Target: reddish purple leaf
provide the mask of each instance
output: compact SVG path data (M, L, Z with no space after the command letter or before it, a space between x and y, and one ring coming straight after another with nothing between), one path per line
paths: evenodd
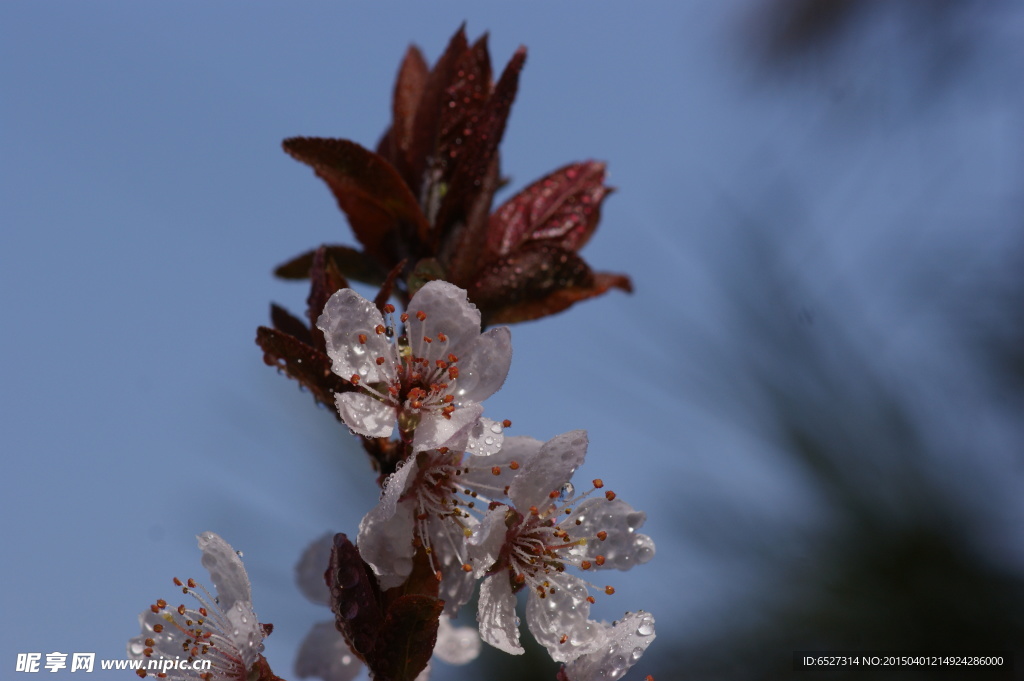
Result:
M576 286L554 290L545 297L532 300L524 300L518 303L488 310L484 320L487 325L504 324L533 320L561 312L577 302L603 294L612 288L617 288L629 293L633 291L631 281L628 276L610 273L594 273L592 282L587 286Z
M426 666L432 655L437 635L439 617L443 609L444 601L424 595L405 595L395 600L390 606L373 650L366 660L375 681L413 681Z
M416 113L412 134L412 141L408 155L412 180L411 188L417 196L422 195L428 160L437 155L438 140L445 95L447 89L455 77L457 62L468 47L463 25L456 32L451 39L445 51L434 66L426 82Z
M550 242L566 250L576 251L584 245L596 229L600 216L601 203L611 189L604 185L605 165L599 162L588 161L568 165L535 182L500 206L490 218L487 240L487 252L499 256L509 255L529 241L543 241Z
M377 262L362 252L347 246L339 245L324 245L327 257L345 278L373 285L378 286L385 280L386 273ZM274 274L280 278L293 280L308 279L310 270L316 250L306 252L279 266L275 269Z
M487 324L521 321L555 313L582 299L602 293L612 286L629 287L628 278L597 279L587 264L577 254L546 243L534 243L527 246L484 267L480 276L469 289L470 299L482 310Z
M326 355L315 348L282 331L260 326L257 331L256 342L264 351L264 360L266 364L277 367L310 391L316 401L329 408L336 418L341 419L335 408L334 392L350 391L353 387L331 371L331 361Z
M414 125L417 112L429 74L429 68L420 50L414 46L410 46L400 67L393 94L392 113L392 124L379 145L378 152L388 160L399 172L410 187L415 186L416 180L412 175L409 154L412 145Z
M309 320L313 344L317 350L326 353L326 343L322 332L317 326L317 322L329 298L337 291L343 288L348 288L348 283L331 261L326 258L326 247L322 246L315 252L310 272L311 287L307 300L307 316Z
M384 617L380 605L381 593L372 571L363 561L356 547L343 533L335 534L329 566L325 576L331 593L332 607L337 628L343 634L353 653L368 663L384 623Z
M283 144L284 150L298 160L311 166L328 185L348 219L355 235L370 256L390 268L394 263L394 244L426 239L429 228L414 196L397 171L382 157L349 140L298 137L285 140Z
M464 162L460 163L451 178L451 183L434 225L435 233L440 240L451 238L449 232L454 226L462 225L465 231L451 242L458 257L452 261L451 270L452 282L465 281L478 265L486 239L487 217L481 210L482 198L486 203L484 211L489 210L491 199L499 181L497 166L498 150L518 87L518 79L526 58L526 50L521 46L506 66L467 142Z
M275 304L271 304L271 321L275 329L293 337L307 345L312 345L312 337L309 330L303 321L293 315L284 308Z

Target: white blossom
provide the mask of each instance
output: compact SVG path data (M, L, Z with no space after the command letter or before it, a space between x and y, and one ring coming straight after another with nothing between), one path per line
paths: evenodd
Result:
M493 453L500 447L501 427L482 417L482 402L500 388L507 376L511 359L510 331L504 326L481 333L481 316L476 307L469 302L465 291L447 282L433 281L423 286L410 301L407 313L401 314L405 332L396 339L394 325L387 322L375 305L351 289L342 289L331 295L317 324L324 334L334 373L355 385L357 389L336 394L336 405L343 421L353 432L370 437L391 437L396 421L403 439L411 438L414 452L435 449L465 435L468 449L479 454Z
M143 633L128 642L128 656L132 659L187 659L189 663L208 659L212 664L211 669L167 669L165 678L173 680L232 681L245 681L258 660L263 649L263 640L269 631L259 624L252 607L250 583L239 554L219 536L209 531L197 536L203 564L210 574L214 589L214 594L191 578L183 582L175 577L174 584L197 602L192 606L181 605L174 607L162 598L138 616ZM140 676L145 676L145 669L140 669Z
M472 594L478 574L473 565L467 542L476 530L483 515L496 499L504 497L520 466L515 457L518 450L514 445L487 456L469 454L462 451L467 443L464 438L451 449L446 447L418 453L400 464L396 472L386 480L380 502L361 520L357 542L362 558L373 568L383 590L402 584L412 571L414 554L420 545L426 549L433 568L440 578L439 596L445 600L445 612L453 617Z
M514 507L496 506L488 512L470 546L478 574L487 575L479 590L478 619L483 640L511 654L522 654L515 611L515 593L524 588L529 590L525 619L531 632L557 662L570 662L603 646L605 626L589 619L590 606L595 600L584 580L565 571L571 565L585 572L613 568L625 570L651 559L656 548L650 538L636 531L647 517L607 491L591 497L604 483L595 479L593 488L578 496L569 480L584 459L587 446L586 431L570 431L544 443L531 438L507 437L503 448L514 450L522 469L508 488L508 496ZM609 595L615 591L609 586L602 589Z

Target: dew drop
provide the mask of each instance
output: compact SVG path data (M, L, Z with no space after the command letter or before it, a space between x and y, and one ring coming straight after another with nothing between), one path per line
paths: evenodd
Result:
M560 493L560 499L564 499L573 495L574 491L574 487L571 482L566 482L561 486Z
M346 565L340 568L337 575L339 586L343 588L350 588L356 585L359 580L359 572L355 567Z
M649 619L644 619L638 627L637 630L637 634L641 636L649 636L654 633L654 628L652 624Z
M241 559L242 557L243 559L244 555L242 551L237 551L235 552L237 556L237 557Z
M500 423L496 422L491 424L490 431L495 434L501 434L503 429Z
M490 436L488 436L484 438L484 443L489 446L494 444L494 438Z
M141 642L137 641L132 641L130 648L130 653L134 656L142 655L145 647Z

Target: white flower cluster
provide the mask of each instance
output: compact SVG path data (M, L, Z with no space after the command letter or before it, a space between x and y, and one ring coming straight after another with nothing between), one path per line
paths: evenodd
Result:
M510 332L504 327L481 333L481 316L462 289L439 280L422 286L401 318L404 334L370 302L349 288L334 293L318 321L335 372L357 388L336 397L340 418L353 432L370 437L390 437L396 428L411 453L386 481L380 501L360 522L357 547L385 590L403 583L411 573L416 549L424 546L438 577L445 607L435 655L455 663L471 660L480 645L475 633L448 622L471 597L477 582L482 579L478 607L479 638L508 653L521 655L515 593L527 589L526 622L535 639L545 647L571 681L620 678L654 639L654 618L647 612L630 613L613 625L589 619L593 588L611 595L613 587L599 587L567 570L572 567L584 575L607 569L627 570L654 557L653 540L638 532L647 516L619 499L598 480L578 494L570 480L585 458L588 442L585 430L570 431L544 443L525 436L504 437L502 425L483 417L482 401L502 386L511 362ZM304 645L298 672L332 681L347 681L359 669L338 664L347 654L338 634L325 626L314 629ZM315 600L327 602L322 576L329 544L322 541L306 554L320 570L300 567L300 573L313 576L303 589Z
M527 590L526 622L533 636L563 668L562 676L572 681L620 679L654 640L654 618L647 612L628 613L613 625L589 619L595 593L613 594L612 586L598 586L580 576L608 569L627 570L654 557L653 540L638 531L647 516L619 499L598 479L580 493L569 480L583 462L589 444L585 430L570 431L545 442L522 436L504 437L504 425L484 418L481 402L502 386L511 362L510 334L506 327L482 333L480 315L463 290L444 282L429 282L412 298L407 315L402 313L403 335L370 302L348 288L332 295L319 321L335 371L356 388L336 395L339 414L351 430L367 437L391 437L396 427L407 456L387 479L378 504L361 520L356 547L384 590L401 585L412 574L415 552L424 550L436 575L443 604L433 656L449 664L463 664L477 657L484 642L511 654L522 654L515 594ZM213 580L213 593L192 579L174 583L197 604L173 606L161 598L140 615L141 635L128 641L128 655L133 659L182 660L186 663L155 675L174 681L263 681L276 679L261 656L269 626L260 625L253 610L250 585L240 554L215 533L198 536L203 563ZM328 681L350 681L364 669L332 621L316 624L302 645L295 673L300 677L316 676ZM313 602L331 606L331 596L323 578L333 542L329 534L309 547L298 564L298 585ZM476 627L454 625L451 620L470 599L480 582Z
M213 593L191 578L183 582L175 577L174 584L197 603L193 606L179 605L174 607L161 598L140 614L141 635L130 640L127 648L128 658L146 663L150 660L183 661L179 666L154 673L157 677L174 681L247 681L263 650L263 641L269 630L260 625L253 610L250 583L239 554L219 536L209 531L197 536L203 564L209 572L215 589ZM140 677L146 678L147 670L143 667L136 671Z

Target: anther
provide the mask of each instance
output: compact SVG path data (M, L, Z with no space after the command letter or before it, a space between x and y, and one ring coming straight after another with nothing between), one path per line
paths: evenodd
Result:
M186 610L184 605L182 604L178 606L177 610L178 614L184 616Z
M469 563L464 563L462 566L463 571L469 573L467 572L472 572L473 568L472 565L468 564Z
M367 336L364 334L359 334L358 337L358 342L361 344L365 344L367 341Z
M452 366L448 368L448 374L450 379L456 379L459 375L459 371L458 367Z
M585 570L589 570L592 566L591 562L589 561L583 561L580 565L581 569Z
M439 582L442 581L442 577L443 577L442 573L440 570L436 570L434 574L435 579Z
M520 466L520 464L516 461L514 460L509 463L509 466L510 470L518 470Z
M448 338L443 332L439 332L437 336L438 341L443 342L447 342Z
M145 646L150 647L156 646L155 645L155 640L151 638L147 638L144 642Z
M598 566L602 566L604 565L606 561L605 556L601 555L597 555L594 560Z
M379 357L375 359L377 366L383 365L386 361L384 357Z
M615 593L615 589L611 586L606 586L604 590L604 592L608 595L612 595Z
M604 485L603 480L601 479L593 479L593 484L596 489L601 489Z
M164 628L162 624L156 623L152 628L155 633L160 633L164 630L162 629Z
M591 604L593 604L597 601L596 600L593 596L589 596L585 599Z
M191 588L196 588L197 584L195 580L191 578L190 577L187 581L187 585Z
M447 356L448 361L451 363L456 363L458 360L457 356L453 354L449 353Z
M383 310L385 314L391 314L395 312L395 308L393 304L388 303L383 306Z
M510 419L504 419L502 422L502 427L507 428L511 427L512 423Z
M493 475L497 476L501 474L501 470L499 466L496 466L492 467L491 471Z
M612 491L608 490L605 494L606 499L610 501L614 500L616 498L616 494Z
M428 343L432 343L433 341L433 339L428 336L424 335L423 338L424 342Z
M602 530L602 531L597 532L596 535L599 540L604 541L607 539L607 532Z
M422 311L417 311L416 316L417 319L422 322L423 320L424 322L427 317L427 315Z
M568 641L568 637L565 633L559 638L559 643L562 644L566 643Z
M350 382L354 385L358 384L360 380L360 376L357 374L353 374L350 378Z
M158 599L156 602L156 606L161 609L166 608L167 606L167 602L163 599Z
M183 586L183 582L178 578L174 576L173 581L175 585L180 587Z
M400 321L403 323L407 322L407 321L409 317L408 313L402 313L400 316Z

